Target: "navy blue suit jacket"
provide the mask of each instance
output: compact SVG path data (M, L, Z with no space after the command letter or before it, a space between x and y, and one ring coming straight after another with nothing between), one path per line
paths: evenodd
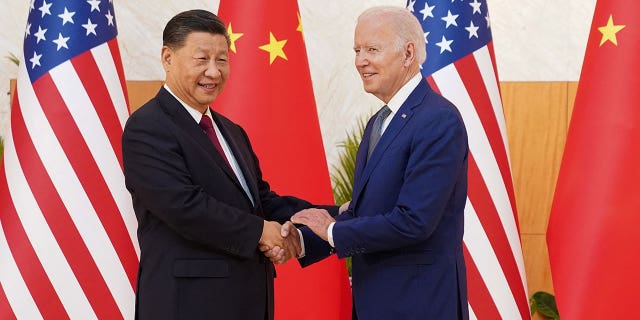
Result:
M285 222L297 211L311 205L305 201L291 197L281 197L271 191L269 185L263 180L257 158L243 129L218 113L213 112L213 118L223 134L240 166L253 198L254 206L242 187L236 176L193 118L169 92L162 88L156 96L131 115L125 127L123 137L123 160L126 185L131 194L138 223L138 239L141 251L136 297L136 319L238 319L273 319L273 286L274 268L258 249L264 219Z
M430 89L426 81L421 81L392 119L371 156L367 161L368 143L373 120L369 120L357 154L353 195L349 209L337 217L332 231L338 257L352 256L352 275L354 310L354 319L467 319L468 315L465 267L462 248L464 210L467 193L467 159L468 149L466 129L457 108L444 98ZM323 258L332 252L328 244L304 229L306 256L300 261L303 266Z

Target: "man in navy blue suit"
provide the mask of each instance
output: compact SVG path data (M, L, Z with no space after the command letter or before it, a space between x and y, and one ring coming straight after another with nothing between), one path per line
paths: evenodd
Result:
M464 210L467 193L467 133L457 107L431 89L420 73L420 66L426 59L425 42L422 29L416 18L404 8L376 7L365 11L358 19L354 38L355 63L366 91L383 101L385 105L368 123L357 154L353 197L346 212L333 217L323 209L308 209L295 214L291 221L308 226L302 229L306 256L299 260L304 267L336 252L340 258L352 256L353 319L468 319L466 272L462 249Z

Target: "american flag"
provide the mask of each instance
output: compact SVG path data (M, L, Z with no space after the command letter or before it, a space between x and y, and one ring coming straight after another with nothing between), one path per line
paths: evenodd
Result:
M112 1L83 1L37 0L30 3L23 50L12 104L10 129L5 139L4 159L0 172L0 319L113 319L132 318L135 300L134 294L139 253L135 231L136 223L129 195L124 186L120 140L128 112L123 70L116 37L117 32Z
M499 88L492 42L490 21L486 0L408 0L407 7L422 23L427 49L427 58L421 69L430 85L459 108L468 131L470 152L469 157L469 180L468 195L465 214L464 253L467 267L468 295L471 319L530 319L524 265L518 228L504 117Z

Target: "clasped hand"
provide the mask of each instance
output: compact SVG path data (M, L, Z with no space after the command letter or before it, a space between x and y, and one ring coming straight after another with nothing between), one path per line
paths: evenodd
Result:
M335 222L335 219L324 209L311 208L309 209L301 210L292 216L291 220L293 223L306 225L308 227L317 235L324 240L328 242L328 228L332 222ZM344 211L341 206L341 212Z
M284 263L290 259L299 256L302 250L301 247L299 234L292 222L287 222L283 225L281 225L277 222L273 221L265 221L264 223L262 236L259 241L259 248L262 253L274 263L280 264Z
M273 221L265 221L263 228L263 233L259 243L259 248L263 254L274 263L281 264L294 257L299 257L302 252L299 233L293 223L303 224L309 227L313 232L326 241L328 241L328 226L336 220L324 209L311 208L300 211L292 216L291 220L282 225ZM340 207L340 213L346 210L349 204L349 202Z

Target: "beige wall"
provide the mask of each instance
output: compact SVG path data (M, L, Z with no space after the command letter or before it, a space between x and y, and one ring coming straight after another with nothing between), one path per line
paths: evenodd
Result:
M570 0L562 1L540 0L509 1L505 0L488 0L499 76L502 81L577 81L595 0ZM337 145L345 136L345 131L356 124L353 120L368 114L380 107L380 101L364 93L353 66L352 37L355 18L366 7L382 4L404 5L406 0L299 0L300 11L303 22L312 78L324 144L328 162L335 163L337 156ZM119 31L119 42L127 80L151 80L162 79L164 75L158 60L161 43L161 30L168 19L177 12L193 8L203 8L216 12L220 0L140 0L134 1L114 0ZM21 50L29 2L24 0L1 0L0 7L3 17L0 21L0 57L4 57L10 52L18 54ZM2 92L8 91L9 79L17 77L17 68L8 59L0 58L0 88ZM0 136L4 133L8 125L9 100L7 95L0 95Z

